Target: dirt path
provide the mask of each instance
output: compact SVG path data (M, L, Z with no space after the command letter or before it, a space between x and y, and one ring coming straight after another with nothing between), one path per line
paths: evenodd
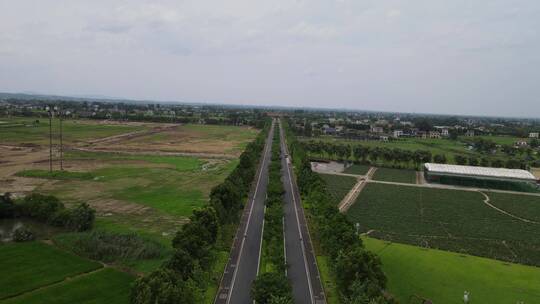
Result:
M102 152L123 154L132 155L148 155L171 156L183 156L203 158L212 159L237 159L237 157L233 155L223 154L206 153L178 152L173 152L150 150L120 150L104 148L75 147L71 149L74 150L88 152Z
M486 198L483 200L484 204L485 204L491 208L499 212L526 223L539 224L540 224L539 222L534 221L519 217L497 207L490 203L490 199L488 195L481 191L477 191L480 193Z
M362 191L366 184L365 179L361 178L358 181L349 192L343 199L338 206L338 208L341 213L345 213L356 200L360 193Z
M341 213L345 213L352 205L356 200L361 192L364 188L366 184L366 181L371 180L372 177L377 169L376 167L371 167L368 171L365 176L361 176L357 175L358 181L344 198L337 207Z
M181 125L177 124L172 125L158 126L153 128L149 130L144 130L125 133L120 134L103 138L93 140L87 142L90 144L101 144L105 143L109 144L116 143L126 140L134 139L135 138L158 133L162 132L176 129L176 128Z

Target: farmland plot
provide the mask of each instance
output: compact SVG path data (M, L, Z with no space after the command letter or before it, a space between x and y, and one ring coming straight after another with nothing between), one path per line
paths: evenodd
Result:
M320 175L326 183L332 200L337 206L341 201L353 187L356 183L356 178L348 176L344 176L327 174L320 174Z
M474 192L376 184L368 184L347 214L354 223L359 223L363 232L369 231L369 235L376 238L425 247L440 249L497 259L512 262L540 266L540 225L521 221L489 207L483 203L484 195ZM522 195L515 195L516 200L522 199Z

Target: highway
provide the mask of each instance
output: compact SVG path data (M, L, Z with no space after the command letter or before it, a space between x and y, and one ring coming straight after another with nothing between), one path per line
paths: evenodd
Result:
M294 176L292 165L288 159L288 149L280 120L279 123L281 138L281 152L282 156L283 180L285 192L284 197L284 223L285 245L285 255L288 266L287 275L292 285L294 303L299 304L309 303L310 304L322 304L326 303L325 295L319 273L314 252L298 190Z
M262 159L255 177L256 181L250 192L247 204L244 209L229 257L229 260L224 271L221 281L214 303L219 304L244 304L253 303L250 292L252 283L258 275L264 222L264 212L268 180L268 169L271 158L271 150L274 127L273 123L265 144Z

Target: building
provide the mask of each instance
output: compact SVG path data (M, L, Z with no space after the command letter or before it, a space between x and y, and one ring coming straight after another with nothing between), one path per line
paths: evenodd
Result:
M501 182L518 182L535 184L537 181L536 177L528 171L519 169L493 168L489 167L466 166L458 165L439 164L431 163L424 163L424 172L426 180L433 182L450 183L455 184L466 185L465 181L488 181L500 183ZM478 186L478 183L473 184ZM493 184L488 185L493 186Z
M371 132L374 133L383 133L384 131L383 127L377 126L371 126Z
M436 131L430 131L429 134L429 138L434 139L440 139L441 137L441 136L440 132Z
M474 130L466 130L468 131L464 134L468 137L474 137L475 135L475 134Z
M398 138L402 136L403 136L404 132L401 130L394 130L393 132L393 136L394 138Z
M538 139L539 137L540 132L539 134L539 132L532 132L530 133L529 134L529 138L534 138Z
M323 134L328 135L335 135L337 133L336 129L332 127L326 126L327 127L323 127Z
M517 141L515 144L515 146L520 147L524 147L528 146L528 142L523 140L519 140L521 141Z
M443 128L441 131L441 135L445 137L448 137L449 135L449 129L447 128Z

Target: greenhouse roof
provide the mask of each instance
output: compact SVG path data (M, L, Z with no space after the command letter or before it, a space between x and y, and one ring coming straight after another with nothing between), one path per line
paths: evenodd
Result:
M488 167L467 166L459 165L437 164L433 163L425 163L425 168L431 173L455 175L463 175L475 177L501 178L516 179L534 181L537 179L533 174L528 171L519 169L494 168Z

